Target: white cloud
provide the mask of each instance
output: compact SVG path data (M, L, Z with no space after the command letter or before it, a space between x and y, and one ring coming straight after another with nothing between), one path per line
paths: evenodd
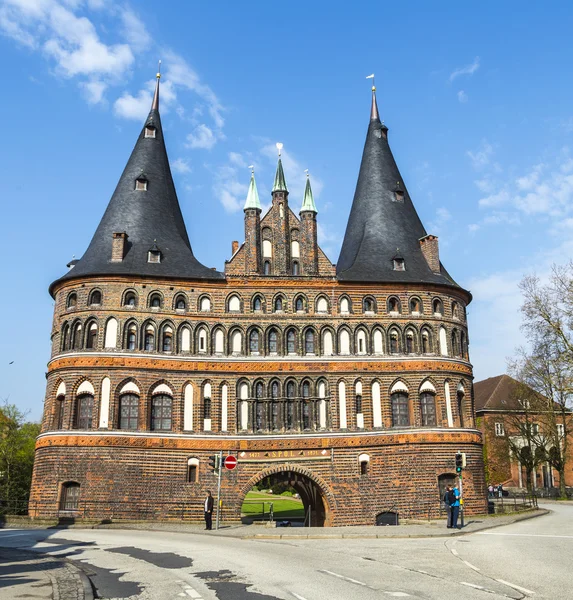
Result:
M205 124L200 124L195 128L193 132L187 135L187 147L194 149L206 149L210 150L217 142L217 138L213 131Z
M171 162L171 168L176 172L180 174L185 174L191 172L191 168L187 161L181 158L179 158Z
M124 36L134 50L140 52L148 48L152 41L151 37L144 24L132 10L126 8L122 8L120 14L123 25L123 32Z
M115 101L114 106L115 115L123 118L139 120L140 121L145 119L149 113L151 107L152 95L148 90L140 90L136 97L125 91L122 96Z
M451 82L457 78L466 75L470 76L474 74L478 70L480 66L480 60L477 56L472 63L463 67L457 68L450 74L449 81Z
M434 235L440 236L443 232L449 221L451 221L452 217L451 213L444 207L440 207L436 210L436 214L434 218L429 224L429 231Z
M234 152L230 152L229 155L229 161L233 164L239 167L245 168L248 166L247 163L241 154Z
M494 151L493 147L488 141L484 139L480 144L479 148L474 151L467 150L466 154L470 159L471 162L474 169L479 170L490 164Z
M502 205L509 204L511 200L511 196L507 190L504 189L496 193L480 199L478 203L481 209L482 208L497 207Z
M84 91L84 94L89 104L98 104L103 101L104 94L107 88L107 84L101 81L95 80L80 83L80 87L82 87Z
M544 167L543 163L533 167L532 171L526 175L519 178L516 181L517 188L522 191L529 191L533 189L538 182L541 173Z
M468 97L467 93L463 90L459 90L457 93L457 97L459 102L461 103L465 103L468 101Z

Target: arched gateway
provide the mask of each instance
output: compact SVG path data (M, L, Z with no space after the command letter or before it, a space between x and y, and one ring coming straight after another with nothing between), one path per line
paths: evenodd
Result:
M314 527L331 526L331 512L335 504L334 496L329 488L323 480L304 467L283 464L271 467L260 472L249 481L242 490L239 507L241 505L246 495L255 485L264 480L268 480L271 485L282 483L286 484L296 490L302 500L307 524Z

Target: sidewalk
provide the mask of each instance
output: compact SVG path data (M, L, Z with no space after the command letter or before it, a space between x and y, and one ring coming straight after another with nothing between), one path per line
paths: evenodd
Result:
M262 525L221 525L219 530L205 531L203 525L179 523L114 523L93 526L98 529L136 529L154 531L165 531L247 539L319 539L362 538L366 539L379 538L400 538L449 537L463 535L497 527L548 514L550 511L542 509L517 513L501 515L467 517L464 529L458 530L446 529L446 518L435 521L417 521L395 526L373 526L323 527L266 527Z
M4 600L13 600L22 598L60 600L94 600L91 585L85 574L71 563L63 559L33 552L10 548L0 548L0 597Z

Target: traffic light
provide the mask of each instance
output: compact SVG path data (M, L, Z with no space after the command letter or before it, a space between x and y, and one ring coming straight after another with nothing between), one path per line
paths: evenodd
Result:
M219 455L218 454L209 456L209 466L214 473L218 473L220 467L219 460Z
M455 456L455 460L456 472L459 474L466 466L466 457L465 453L462 453L458 452Z

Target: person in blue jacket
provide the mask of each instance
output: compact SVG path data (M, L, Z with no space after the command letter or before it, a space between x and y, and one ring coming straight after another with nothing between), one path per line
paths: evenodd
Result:
M454 484L453 490L455 497L455 501L451 505L452 520L451 523L453 528L458 528L458 521L460 509L460 499L461 495L459 490L456 484Z

